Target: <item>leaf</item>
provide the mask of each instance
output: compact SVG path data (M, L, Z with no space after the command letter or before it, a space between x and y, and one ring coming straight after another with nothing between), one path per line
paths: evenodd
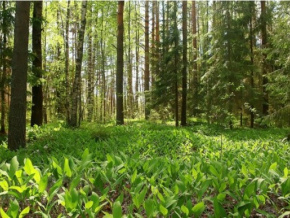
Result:
M277 162L273 163L270 167L269 170L273 170L276 171L277 167Z
M14 156L10 162L10 168L9 175L11 179L15 174L15 173L18 169L19 165L19 163L17 159L17 156Z
M89 209L93 206L94 202L93 201L89 201L85 203L85 208L88 209Z
M90 149L86 148L82 155L82 160L84 161L88 159L89 159L89 153L90 155L89 150Z
M287 178L288 176L288 174L289 172L287 167L285 167L284 170L284 178Z
M11 218L17 218L18 216L17 217L19 209L19 205L17 201L15 200L11 202L10 205L9 210L6 212L11 216L13 217Z
M199 217L203 212L205 209L205 207L204 202L201 202L197 204L192 208L192 211L195 217Z
M281 216L280 214L279 218L283 218L288 216L289 214L290 216L290 211L288 211L284 212Z
M28 158L27 158L23 161L25 162L24 167L25 172L29 175L33 174L35 170L34 166L32 164L31 160Z
M72 173L69 165L69 161L66 157L64 163L64 171L65 175L69 177L69 179L72 175Z
M6 180L2 180L1 182L0 180L0 186L4 191L8 191L9 186Z
M2 208L1 206L0 211L0 213L2 218L10 218L5 212Z
M216 218L223 217L227 217L225 210L218 201L217 198L214 198L214 213Z
M114 201L113 208L113 218L121 218L122 216L122 209L121 205L119 201L115 202Z
M165 216L168 214L168 210L163 206L160 204L159 207L160 212Z
M154 203L155 202L151 199L147 199L145 202L145 210L147 217L151 217L153 215L155 206Z
M181 206L181 211L186 214L187 217L189 213L189 212L188 208L184 205Z
M131 183L133 184L136 179L137 175L137 170L136 168L131 178Z
M30 209L29 205L28 207L27 207L24 209L22 211L19 215L19 218L22 218L26 216L24 215L27 215L29 213Z
M40 193L44 192L45 188L46 189L48 182L48 175L47 174L41 177L43 178L40 179L39 186L39 191Z

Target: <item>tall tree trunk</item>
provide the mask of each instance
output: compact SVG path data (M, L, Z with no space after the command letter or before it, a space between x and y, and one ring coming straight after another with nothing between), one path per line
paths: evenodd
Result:
M151 44L151 86L153 85L155 81L156 69L156 59L155 42L156 44L155 37L155 12L156 2L154 1L152 1L152 23L151 28L152 26L151 35L152 33Z
M13 58L12 67L11 90L11 100L9 118L8 148L11 150L16 150L21 147L25 147L26 143L26 113L27 81L28 53L29 24L30 1L17 1L16 4L15 29L14 30L14 43Z
M2 26L3 40L3 44L2 61L2 65L3 69L1 81L1 128L0 132L3 134L6 134L5 122L6 112L6 103L5 99L6 85L6 75L7 71L6 60L6 49L7 39L6 14L6 1L4 1L2 2L3 8L2 16L3 22Z
M117 22L118 26L117 45L117 62L116 83L116 91L117 99L116 120L116 124L119 125L123 125L124 123L123 99L123 69L124 63L123 54L124 28L123 17L124 5L124 1L118 1L118 13Z
M135 97L136 95L135 101L136 109L137 113L139 111L139 107L138 103L139 99L139 31L138 18L137 15L138 17L137 1L135 4L135 13L136 11L135 24L136 32L135 39L136 43L135 50L136 66L136 72L135 89Z
M145 101L145 119L148 120L150 114L149 103L149 77L150 79L149 70L149 3L147 0L145 3L145 60L144 79L144 83Z
M179 126L179 112L178 95L178 50L177 52L178 44L178 34L177 17L177 2L174 2L174 38L175 38L174 42L174 46L176 50L175 53L174 62L175 60L175 75L176 73L175 82L174 88L175 90L175 125L176 127Z
M157 0L155 10L156 10L155 14L156 18L156 36L155 43L156 61L155 60L156 64L155 75L159 75L160 71L160 50L159 52L160 44L160 30L159 13L159 3Z
M65 102L66 114L66 119L67 123L69 123L70 117L70 103L69 99L70 95L70 90L69 71L69 37L70 13L70 1L68 1L67 4L66 24L65 27L65 40L64 38L65 44L65 82L66 86L65 88L66 92L65 94L66 98Z
M74 83L73 81L72 100L71 117L69 125L72 127L77 127L78 125L78 112L77 114L79 100L81 96L80 95L81 89L80 91L81 85L81 71L82 67L83 51L84 36L86 24L87 0L82 2L81 22L81 26L78 33L77 51L76 58L76 65Z
M193 79L192 83L193 87L193 115L196 116L196 110L198 106L198 82L197 63L197 31L196 8L196 2L194 1L192 1L192 29L193 39L192 44L193 42ZM212 3L215 4L215 3L216 2Z
M93 104L93 90L94 86L93 75L94 74L93 67L94 60L93 57L93 50L92 45L93 41L92 22L93 17L92 13L92 5L90 5L90 12L88 22L88 64L88 73L87 90L88 94L87 98L88 104L87 102L88 114L87 119L90 123L92 121L93 109L94 105Z
M252 14L250 21L250 48L251 58L251 62L252 68L254 65L254 60L253 43L254 38L253 31L253 19ZM253 128L254 126L254 110L253 112L254 107L253 102L250 106L250 127ZM254 90L254 73L253 69L251 69L251 73L250 80L251 90ZM252 2L249 2L250 6L250 11L253 12L252 8L251 7Z
M186 112L187 94L187 1L183 1L182 4L182 16L183 20L182 24L183 42L183 60L182 79L182 99L181 124L182 126L186 126L187 122L186 121Z
M133 117L134 110L133 105L133 98L132 77L132 66L131 49L131 36L130 38L131 32L131 1L128 2L129 9L128 14L129 12L128 25L128 37L129 35L128 42L128 82L128 117L131 118Z
M43 20L42 14L43 2L41 1L35 1L34 4L33 17L32 40L32 46L33 52L35 55L32 68L34 76L37 78L37 82L38 84L33 85L32 88L32 105L31 122L31 126L38 125L38 126L42 125L43 119L43 98L42 83L40 80L42 77L42 51L41 44L42 22L42 18Z
M267 72L267 65L266 60L267 56L264 51L263 58L262 68L262 72L263 80L262 78L263 90L263 98L262 111L264 116L267 115L268 115L269 107L268 93L267 92L266 87L268 83ZM262 41L262 45L263 51L267 46L267 30L266 11L266 1L261 1L261 29Z

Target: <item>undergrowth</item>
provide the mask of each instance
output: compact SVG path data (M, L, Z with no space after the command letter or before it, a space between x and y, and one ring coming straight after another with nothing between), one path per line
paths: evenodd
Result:
M29 142L27 148L14 152L8 150L5 140L0 148L0 217L23 217L27 214L36 217L123 217L247 217L264 216L271 217L286 216L290 210L290 158L290 150L288 142L282 140L290 129L262 129L258 130L244 129L228 130L217 126L202 124L179 128L168 125L136 122L124 126L102 125L85 123L78 129L67 129L61 123L28 129L27 137Z

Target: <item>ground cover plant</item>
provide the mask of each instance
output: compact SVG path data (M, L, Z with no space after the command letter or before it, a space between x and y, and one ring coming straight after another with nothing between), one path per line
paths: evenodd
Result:
M29 145L15 152L7 150L4 140L0 149L0 217L143 217L283 217L290 214L290 150L288 141L282 140L290 129L241 129L231 130L220 127L202 124L179 128L168 125L137 122L123 126L84 124L78 129L67 129L60 123L40 127L33 127L28 132Z

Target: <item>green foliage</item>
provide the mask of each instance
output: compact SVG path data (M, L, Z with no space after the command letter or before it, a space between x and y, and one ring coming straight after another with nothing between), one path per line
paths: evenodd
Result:
M0 187L1 217L12 217L40 215L47 217L67 216L74 217L94 217L98 215L108 217L143 216L150 217L165 216L193 217L208 216L222 217L227 216L247 217L258 215L277 217L289 211L290 207L289 145L281 141L289 129L243 130L237 130L231 131L212 126L202 125L177 129L171 126L142 123L134 123L126 126L101 126L85 124L79 129L73 130L64 128L60 124L34 128L37 133L36 140L31 142L26 149L8 153L1 152L0 177ZM96 141L94 135L101 132L109 137L104 140ZM221 149L221 135L223 135L222 150ZM6 152L7 148L0 148Z

